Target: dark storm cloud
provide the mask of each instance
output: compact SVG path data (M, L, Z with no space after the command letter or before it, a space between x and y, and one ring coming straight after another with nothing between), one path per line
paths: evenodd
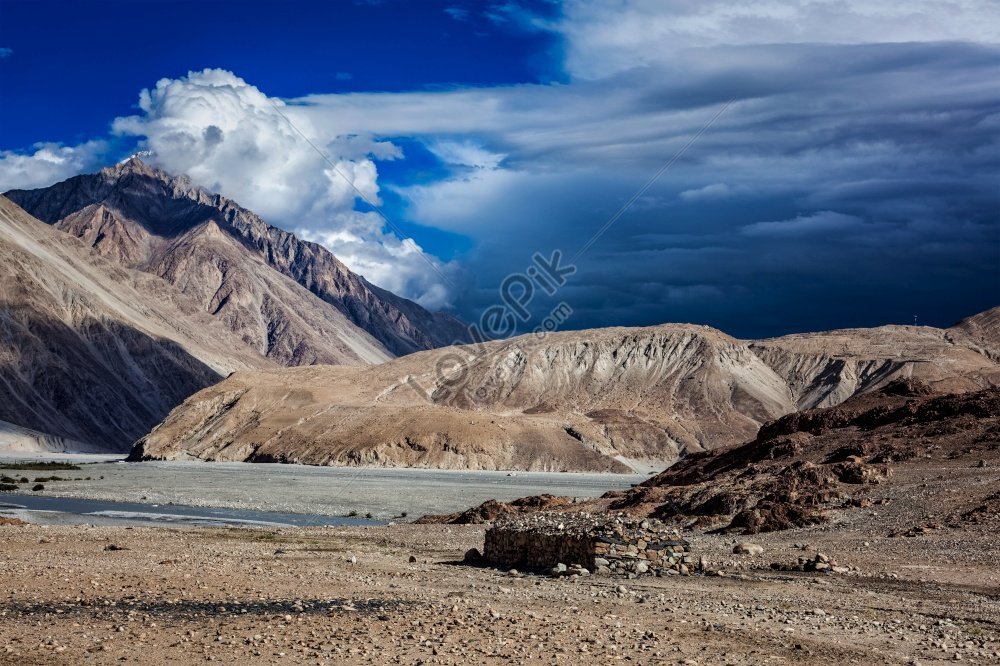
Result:
M1000 144L1000 51L994 47L957 43L842 46L790 45L692 49L671 62L574 84L458 92L433 99L379 99L379 103L411 105L409 134L421 135L421 112L453 120L453 135L498 155L495 169L473 173L456 168L452 179L406 189L418 220L471 234L481 245L466 261L475 284L461 299L463 315L471 318L497 299L495 288L507 272L523 270L533 250L575 252L647 178L711 117L725 99L736 102L579 262L579 272L557 297L533 303L539 318L558 300L567 300L576 311L568 325L578 327L682 321L706 322L747 337L774 334L787 330L911 320L915 313L929 323L944 324L998 302ZM441 136L435 120L427 133Z

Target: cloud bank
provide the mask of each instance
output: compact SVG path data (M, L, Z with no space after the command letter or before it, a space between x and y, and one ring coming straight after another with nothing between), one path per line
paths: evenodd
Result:
M618 0L614 2L595 2L588 0L567 0L562 17L547 26L563 36L566 43L566 71L578 78L599 78L632 68L661 64L680 51L692 48L744 45L900 43L958 41L1000 43L1000 11L992 0L913 0L904 3L863 0L766 0L754 3L731 0Z
M1000 74L1000 7L985 0L896 4L825 0L749 3L720 0L664 3L652 0L599 3L570 0L558 18L545 20L525 5L520 25L560 35L569 83L406 94L315 95L302 100L318 125L333 117L343 126L464 146L464 152L503 156L501 160L454 167L450 177L402 187L414 219L478 238L476 288L465 294L463 311L472 315L488 305L503 274L525 265L529 247L572 254L730 99L731 107L579 261L580 272L559 296L574 305L573 327L699 320L747 336L852 324L912 321L913 313L940 324L996 303L1000 261L1000 93L992 84ZM536 317L543 317L551 302L538 301ZM518 10L508 1L505 17ZM463 164L442 154L443 163Z

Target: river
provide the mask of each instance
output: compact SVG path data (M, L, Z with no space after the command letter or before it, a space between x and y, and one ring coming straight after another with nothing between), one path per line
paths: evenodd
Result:
M465 471L383 468L343 468L272 464L182 462L84 462L79 471L4 471L11 476L26 476L33 481L17 494L0 493L0 503L27 505L31 499L46 502L44 510L92 518L96 521L133 519L157 523L214 524L220 522L252 522L286 524L339 524L338 520L368 518L375 521L408 520L430 513L451 513L494 499L505 501L542 493L592 498L608 491L625 489L647 478L639 475ZM29 493L35 478L54 475L73 480L47 481L41 493ZM72 503L74 499L99 500L97 504ZM212 515L206 508L230 510Z

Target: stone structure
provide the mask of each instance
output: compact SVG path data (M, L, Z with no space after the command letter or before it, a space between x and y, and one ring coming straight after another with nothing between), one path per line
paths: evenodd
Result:
M691 573L696 569L687 541L680 538L660 521L653 519L639 519L617 514L599 515L584 513L554 513L548 512L513 516L502 519L486 532L483 557L495 565L551 570L553 574L571 573L634 576L644 574L658 575Z

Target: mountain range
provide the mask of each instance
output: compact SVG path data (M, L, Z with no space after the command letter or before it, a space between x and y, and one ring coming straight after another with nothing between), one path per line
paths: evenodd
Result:
M276 363L256 353L192 298L154 276L125 267L94 252L86 244L31 217L7 199L0 196L0 421L43 433L49 437L18 434L20 440L37 442L41 448L125 450L185 397L239 369L275 367Z
M422 352L370 367L314 367L238 373L190 397L136 446L133 459L157 459L294 462L324 465L368 465L564 471L647 471L663 468L685 455L753 439L762 423L799 410L833 406L902 378L921 381L937 392L962 393L1000 384L998 307L946 329L917 326L890 326L793 335L745 342L708 327L683 324L559 332L540 338L532 334L502 341ZM437 367L451 368L458 357L465 358L453 381L438 375Z
M507 503L492 500L452 515L425 516L417 522L478 523L499 521L506 515L551 511L600 514L615 512L661 519L690 530L751 534L851 520L850 512L865 513L866 524L877 515L885 528L893 524L882 516L886 503L904 504L926 519L937 518L919 525L897 523L889 535L915 537L943 527L962 528L977 523L1000 525L1000 497L984 469L995 467L1000 459L1000 387L942 394L918 379L904 376L836 405L794 412L763 425L754 438L742 444L691 454L661 473L625 491L611 491L598 498L581 500L551 495L529 496ZM935 514L925 513L918 508L930 496ZM939 483L937 494L928 490L930 477Z

